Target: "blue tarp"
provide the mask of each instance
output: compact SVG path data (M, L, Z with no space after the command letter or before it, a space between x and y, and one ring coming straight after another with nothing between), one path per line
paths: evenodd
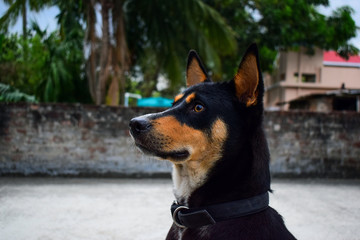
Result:
M149 97L151 98L146 98L138 99L137 104L137 106L142 107L171 107L173 101L174 100L161 97Z

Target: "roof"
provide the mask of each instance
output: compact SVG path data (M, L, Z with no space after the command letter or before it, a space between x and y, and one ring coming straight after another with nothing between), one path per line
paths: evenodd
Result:
M305 95L289 101L284 103L290 103L305 100L322 97L353 97L360 96L360 89L338 89L340 90L331 91L324 93L318 93Z
M335 66L354 67L360 67L360 57L359 55L355 56L350 56L348 60L345 59L339 56L336 51L324 51L323 56L323 64L326 66Z

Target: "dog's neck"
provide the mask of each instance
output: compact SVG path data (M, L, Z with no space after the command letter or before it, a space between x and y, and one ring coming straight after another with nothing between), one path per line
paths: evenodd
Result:
M205 182L207 176L207 172L200 171L196 167L196 163L194 162L192 163L174 164L172 173L172 177L174 186L174 194L178 202L188 206L188 200L192 193L198 188Z
M258 129L256 138L252 141L246 143L236 151L225 151L223 157L215 167L217 171L202 171L198 161L187 162L182 164L174 164L172 176L174 185L174 194L178 202L184 205L192 207L198 207L203 205L212 204L222 201L233 201L252 197L270 190L269 157L268 149L265 137L262 129ZM249 166L242 164L245 162L252 162Z
M189 198L193 192L201 186L208 180L208 176L212 169L223 156L224 143L228 132L227 128L225 124L221 119L217 119L213 124L212 127L210 139L202 147L201 151L198 151L192 154L192 157L187 161L178 163L174 163L173 173L174 191L175 196L178 202L181 202L187 205Z

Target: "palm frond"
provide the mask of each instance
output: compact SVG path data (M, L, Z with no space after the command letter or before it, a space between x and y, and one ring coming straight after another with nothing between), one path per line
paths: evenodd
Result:
M133 0L124 5L127 16L127 26L132 26L128 31L128 41L135 52L140 58L149 56L143 54L147 48L154 49L155 59L161 68L161 72L168 77L171 86L176 86L184 81L185 63L187 54L190 49L196 49L204 59L205 64L213 69L215 73L221 74L221 65L220 56L230 55L236 53L237 45L234 31L229 27L217 11L200 0L149 1ZM147 61L139 61L140 64ZM137 45L133 45L136 41Z
M9 25L13 25L16 23L17 19L21 14L21 10L23 3L24 5L24 0L18 0L14 1L8 1L8 2L10 5L8 9L5 13L0 19L0 28L5 29L6 27L7 29Z
M0 83L0 102L24 102L37 103L35 96L32 96L21 92L17 89L12 87L12 86Z

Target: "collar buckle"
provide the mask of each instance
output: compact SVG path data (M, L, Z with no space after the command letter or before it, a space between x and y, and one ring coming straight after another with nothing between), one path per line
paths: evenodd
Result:
M188 210L189 208L185 206L181 206L181 205L177 207L174 211L172 217L173 221L175 225L181 228L186 228L186 226L182 225L178 217L178 215L179 211L184 210Z

